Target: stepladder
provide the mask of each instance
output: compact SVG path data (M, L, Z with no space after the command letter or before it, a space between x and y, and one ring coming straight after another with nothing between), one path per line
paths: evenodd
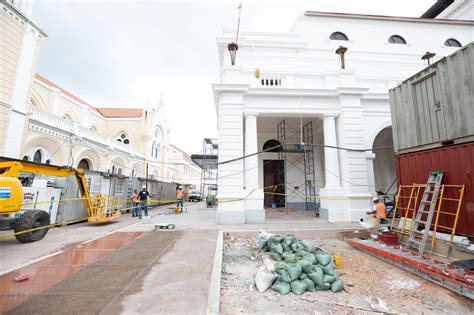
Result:
M443 177L443 172L438 171L429 173L428 180L420 202L407 244L408 247L412 247L418 250L420 255L424 253L427 241L430 235L430 230L435 212L442 181Z

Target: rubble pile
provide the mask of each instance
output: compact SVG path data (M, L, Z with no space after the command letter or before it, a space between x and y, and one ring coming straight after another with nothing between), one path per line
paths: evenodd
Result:
M270 236L260 233L257 237L257 241L261 252L269 252L271 258L278 262L272 266L267 263L265 267L258 270L256 278L260 280L266 279L265 285L260 285L259 291L265 290L269 287L282 294L287 294L291 292L298 295L302 294L306 291L313 291L330 290L335 293L343 290L343 282L339 278L333 258L330 254L325 252L318 248L311 248L301 240L291 235L285 236L274 235Z

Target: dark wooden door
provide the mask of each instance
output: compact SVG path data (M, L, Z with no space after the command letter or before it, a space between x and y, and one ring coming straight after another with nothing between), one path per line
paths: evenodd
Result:
M263 191L271 193L283 194L282 195L270 194L265 194L264 199L264 207L271 207L274 202L278 207L285 207L285 196L283 195L285 192L284 160L264 160L264 187L268 187L270 186L277 185L276 189L272 188L267 188Z

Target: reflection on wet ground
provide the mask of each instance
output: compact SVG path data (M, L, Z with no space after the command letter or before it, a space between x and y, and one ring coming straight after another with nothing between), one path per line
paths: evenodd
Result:
M116 250L121 248L139 238L144 233L138 232L117 232L86 243L83 243L35 263L0 276L0 314L27 300L34 295L42 292L82 269L83 267L96 262ZM28 276L28 280L21 282L16 282L14 278L19 275L23 275Z

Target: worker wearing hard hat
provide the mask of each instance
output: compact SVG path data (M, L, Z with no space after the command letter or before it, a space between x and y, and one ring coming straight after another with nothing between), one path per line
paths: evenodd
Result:
M374 203L373 211L369 212L367 212L367 214L372 215L379 219L380 221L380 223L385 223L386 217L386 211L385 206L384 204L380 202L380 201L377 197L372 199L373 205Z
M142 188L142 189L138 194L138 198L140 202L139 219L143 218L142 217L142 211L144 211L146 217L147 215L148 217L148 197L152 197L147 190L145 184Z

